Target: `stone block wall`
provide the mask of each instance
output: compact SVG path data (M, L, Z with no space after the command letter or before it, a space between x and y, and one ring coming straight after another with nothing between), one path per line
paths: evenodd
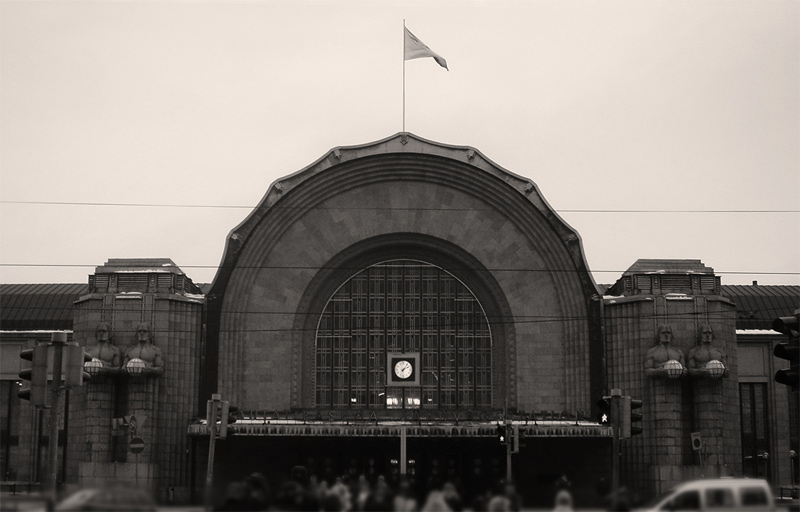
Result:
M155 491L158 480L158 466L150 463L116 463L84 462L79 464L79 480L82 486L91 487L108 487L118 485L125 485Z
M388 254L389 260L403 253L443 267L464 281L486 308L492 325L493 351L494 407L530 410L588 410L590 406L589 318L586 293L576 272L563 271L573 265L561 240L542 219L531 212L522 193L507 199L510 212L498 207L490 196L498 186L487 175L468 183L462 177L448 176L445 184L429 175L403 170L408 176L389 179L398 170L384 173L325 173L325 179L343 181L313 185L314 194L326 195L332 186L337 191L329 197L314 197L314 208L293 202L297 197L287 194L282 208L262 219L241 250L223 295L209 300L209 318L220 310L217 390L246 408L282 410L292 407L314 407L314 333L321 310L331 291L358 270L381 260L369 260L370 254ZM341 268L344 274L336 284L327 274ZM379 243L394 244L394 253L377 247ZM245 234L234 233L237 245ZM283 219L285 212L294 212L291 219Z
M739 418L737 362L735 338L735 310L733 304L718 297L676 295L676 296L637 295L629 297L605 298L604 319L607 383L608 389L619 388L625 395L644 401L641 409L643 434L622 441L622 474L629 486L651 493L656 493L700 473L733 475L741 472L741 439ZM696 342L697 332L705 322L713 327L715 338L713 344L727 352L729 375L723 379L695 379L686 375L681 379L648 378L643 371L647 352L655 343L658 324L670 324L673 334L671 346L687 354ZM700 432L705 446L702 461L692 448L691 432Z
M74 324L75 339L84 347L95 343L94 334L97 322L108 322L113 337L112 341L122 354L135 343L135 329L140 322L148 323L156 345L161 351L165 361L164 374L129 377L125 371L101 377L75 392L70 404L70 464L68 479L80 483L106 464L116 464L115 474L120 475L130 467L145 469L158 499L165 503L170 496L188 494L190 472L186 455L189 443L186 433L187 427L199 415L197 383L199 379L200 346L202 342L202 300L175 294L95 294L84 297L77 303ZM125 418L136 415L138 423L135 435L144 441L144 451L133 455L128 449L132 433L127 426L112 432L112 420Z

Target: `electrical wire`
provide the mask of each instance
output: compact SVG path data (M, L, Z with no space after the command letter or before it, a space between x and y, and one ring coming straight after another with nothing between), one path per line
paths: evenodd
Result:
M224 209L245 209L254 210L259 206L245 205L217 205L150 203L117 203L93 202L41 201L0 200L0 204L39 205L70 206L125 207L166 208L201 208ZM682 209L659 209L655 210L645 209L556 209L555 213L711 213L742 213L746 214L759 213L800 213L798 209L726 210ZM269 209L315 210L396 211L492 211L492 209L458 208L449 208L433 207L429 208L411 207L361 207L339 206L334 207L314 206L290 206L272 205Z

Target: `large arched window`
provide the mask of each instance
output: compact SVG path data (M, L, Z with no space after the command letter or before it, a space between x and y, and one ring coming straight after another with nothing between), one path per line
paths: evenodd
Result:
M406 259L376 264L359 272L343 284L329 300L319 320L316 336L316 407L351 408L475 408L491 406L491 333L483 307L470 290L449 272L431 264ZM407 386L387 386L387 356L394 353L412 354L418 357L419 384Z

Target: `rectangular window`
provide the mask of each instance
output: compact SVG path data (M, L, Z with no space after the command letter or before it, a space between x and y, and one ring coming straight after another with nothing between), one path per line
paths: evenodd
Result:
M386 407L389 409L399 409L403 408L403 388L390 388L392 387L386 389Z

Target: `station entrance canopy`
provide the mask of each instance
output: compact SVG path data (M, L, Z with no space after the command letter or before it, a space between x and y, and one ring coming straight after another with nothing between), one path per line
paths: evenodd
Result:
M421 437L486 438L495 437L497 425L512 426L521 437L532 438L612 438L612 427L588 420L579 413L532 413L505 415L501 412L445 411L427 411L398 414L392 414L388 411L305 410L272 414L261 411L239 411L230 417L227 433L239 436L260 436L371 437ZM192 436L209 436L209 429L204 419L188 426L188 434Z

